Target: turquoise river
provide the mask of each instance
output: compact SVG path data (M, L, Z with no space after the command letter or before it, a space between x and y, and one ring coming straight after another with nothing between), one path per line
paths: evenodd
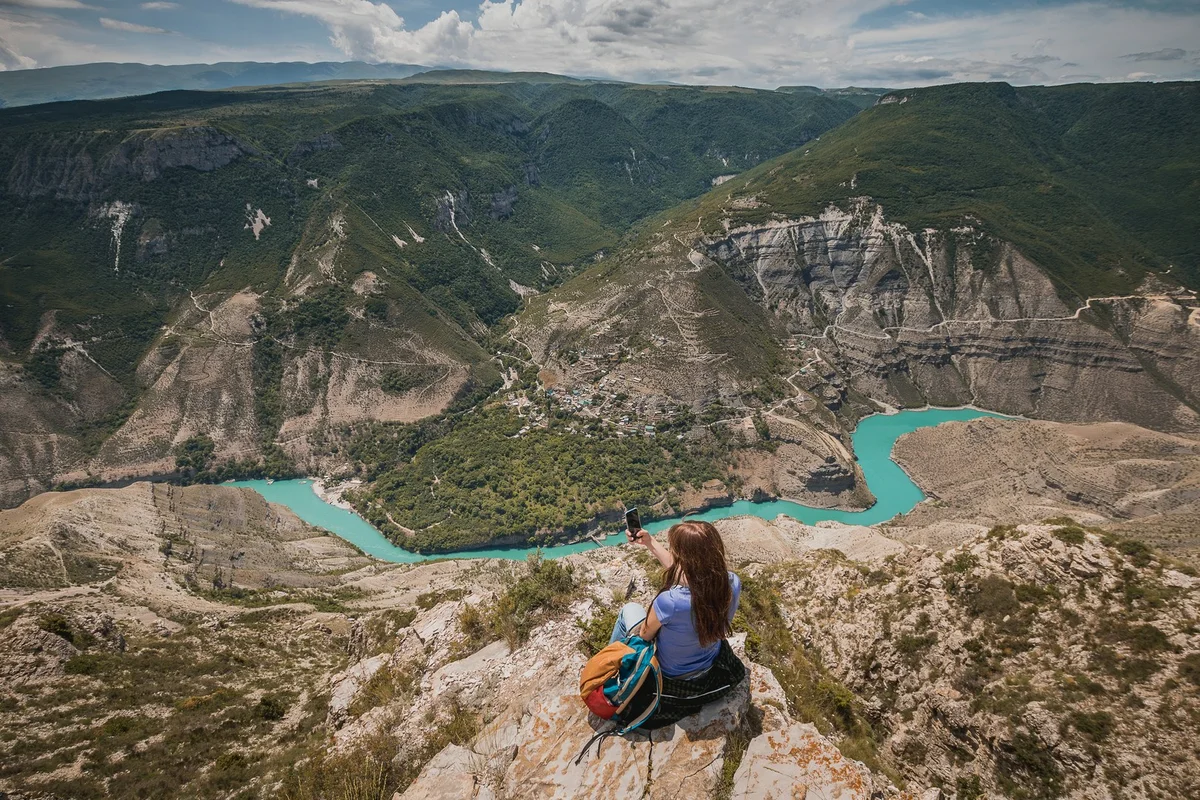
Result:
M742 501L689 516L690 519L715 520L737 515L752 515L767 519L783 514L808 524L829 520L860 525L868 525L883 522L913 509L926 495L890 457L895 441L905 433L951 421L963 421L981 417L997 417L1001 415L965 408L947 409L931 408L873 415L862 420L852 434L853 447L869 487L878 500L871 508L859 512L816 508L784 500L757 503ZM304 521L327 530L352 543L371 556L391 562L413 562L435 558L494 558L523 559L535 548L496 548L455 552L451 555L425 556L409 552L392 544L374 527L354 513L328 504L314 493L311 480L298 479L269 482L261 480L240 481L229 484L253 489L269 501L287 506ZM557 557L626 541L623 532L607 537L603 545L590 541L541 549L544 556ZM646 524L647 529L656 532L666 529L678 519L665 519Z

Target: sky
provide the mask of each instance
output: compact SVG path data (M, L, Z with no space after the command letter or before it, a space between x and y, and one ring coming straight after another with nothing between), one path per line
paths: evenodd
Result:
M1200 0L1007 0L556 0L487 0L481 4L443 0L0 0L0 70L107 61L173 64L226 61L368 61L505 70L531 70L626 80L774 87L788 85L905 87L960 81L1003 80L1017 85L1200 78Z

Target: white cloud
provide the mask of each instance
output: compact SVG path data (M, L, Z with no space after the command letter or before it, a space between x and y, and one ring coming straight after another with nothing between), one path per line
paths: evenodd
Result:
M109 18L105 17L101 17L99 21L103 28L118 31L132 33L165 35L174 33L173 32L162 28L138 24Z
M1200 14L1138 8L1119 8L1099 2L964 15L906 14L889 28L861 29L857 23L865 14L898 4L897 0L594 0L484 0L474 21L450 10L423 26L410 29L389 5L375 0L230 0L239 4L315 18L329 27L332 44L345 55L358 59L516 70L537 70L628 79L771 86L796 83L909 85L956 80L1007 80L1020 83L1067 81L1066 65L1117 80L1129 73L1119 58L1131 52L1154 53L1200 41ZM1179 70L1196 70L1189 61L1180 61Z
M0 38L0 70L6 71L8 70L32 68L36 66L36 61L13 50L4 39Z
M144 2L139 6L144 10L160 11L163 10L172 10L180 8L180 4L176 2L167 2L158 1L154 2Z
M0 0L0 7L14 7L32 9L91 9L96 7L84 3L79 0Z
M324 23L331 30L331 41L341 51L356 58L361 55L378 59L374 54L381 52L387 47L387 39L393 35L402 34L404 26L403 20L388 4L366 0L230 0L241 5L312 17Z

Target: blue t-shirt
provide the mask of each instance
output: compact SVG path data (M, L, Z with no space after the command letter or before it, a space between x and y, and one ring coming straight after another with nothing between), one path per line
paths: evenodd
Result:
M691 592L687 586L676 585L658 595L651 606L662 627L657 636L657 653L663 674L670 677L676 677L709 668L718 654L720 642L715 642L706 647L701 647L691 611ZM729 618L731 622L738 606L740 594L740 578L731 571L729 575L732 591L732 600L729 611Z

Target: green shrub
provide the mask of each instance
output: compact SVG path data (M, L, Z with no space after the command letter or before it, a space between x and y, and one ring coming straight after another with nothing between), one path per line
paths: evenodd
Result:
M416 604L421 610L428 610L444 602L460 600L468 594L467 590L460 588L458 589L453 589L422 593L417 597Z
M424 663L407 663L405 664L387 664L377 670L360 690L349 709L350 715L357 717L372 709L392 703L402 698L409 698L418 691L420 677L423 671Z
M1181 662L1178 670L1180 677L1189 681L1195 686L1200 687L1200 653L1193 653L1184 657Z
M119 665L119 656L107 653L82 653L73 657L64 662L63 669L66 674L97 676L101 675Z
M1014 585L1007 580L996 575L987 575L972 586L967 588L965 600L967 609L973 616L982 617L995 621L1018 611L1020 607Z
M981 778L977 775L972 775L968 777L959 776L956 781L956 790L957 800L981 800L986 796L982 787Z
M19 608L11 608L0 612L0 630L3 630L13 623L22 615L23 611Z
M275 721L284 719L291 704L289 699L286 695L279 693L268 693L261 698L255 709L255 715L264 720Z
M968 572L978 565L978 558L972 554L967 552L961 552L956 554L953 560L943 565L941 572L951 574L963 574Z
M506 640L514 649L524 642L532 629L551 609L564 607L574 593L575 583L572 567L559 561L544 559L537 553L533 553L528 560L526 573L520 577L499 596L488 619L488 627L492 633Z
M400 747L399 741L390 734L377 733L356 739L350 747L335 751L323 746L317 748L310 758L300 762L285 776L278 794L284 800L387 800L397 791L401 791L418 774L407 764L399 767L393 762Z
M1106 637L1110 641L1124 642L1135 653L1148 653L1165 651L1173 649L1168 637L1162 630L1151 624L1144 624L1133 626L1119 623L1106 627Z
M72 628L69 621L63 616L57 613L50 613L41 617L38 621L38 627L44 631L60 637L73 645L76 641L76 635Z
M1154 551L1147 545L1139 540L1108 535L1104 537L1104 543L1108 546L1113 548L1126 557L1137 567L1142 568L1150 565L1153 561Z
M429 378L420 373L409 370L392 369L385 372L381 379L381 387L387 394L402 394L425 384Z
M1109 737L1115 726L1115 720L1109 712L1103 711L1095 712L1073 712L1070 717L1070 724L1094 743L1099 744Z
M52 390L58 388L61 379L60 360L66 349L60 348L45 348L32 353L26 360L24 367L26 373L43 387Z
M1060 527L1051 532L1055 537L1071 545L1082 545L1086 540L1086 533L1083 529L1076 526L1071 526L1067 527Z
M1063 795L1063 777L1061 769L1047 747L1033 735L1019 731L1013 738L1011 745L1000 753L997 762L1001 786L1010 797L1034 800L1052 800Z
M986 535L988 539L995 540L1002 540L1017 535L1018 531L1016 525L996 525L991 528Z
M904 634L896 640L896 649L910 665L915 665L919 660L919 656L935 644L938 638L936 633L930 633L918 635L910 634Z
M201 472L207 469L215 451L215 442L207 435L201 434L187 439L175 447L176 465L177 469L194 473Z
M576 625L581 632L579 648L589 658L608 645L614 627L619 613L619 608L613 604L597 610L587 622L576 620Z

